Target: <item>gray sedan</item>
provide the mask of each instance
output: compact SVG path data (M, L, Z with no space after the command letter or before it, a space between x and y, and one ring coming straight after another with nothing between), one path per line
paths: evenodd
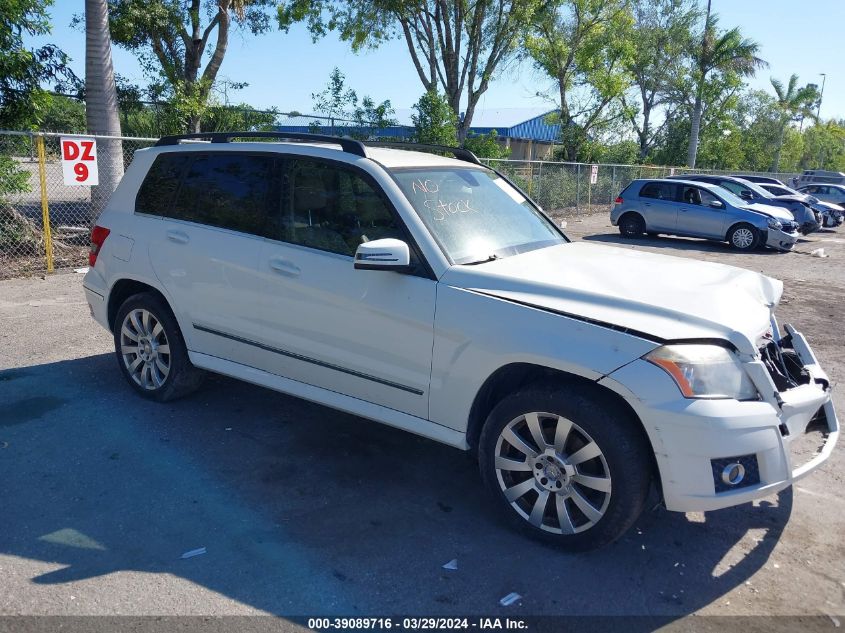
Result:
M667 234L696 237L726 241L739 250L749 251L763 245L782 250L790 250L798 238L798 226L789 211L781 207L749 202L718 186L702 182L667 179L638 179L630 183L620 194L611 210L610 218L613 225L618 227L623 237L636 237L646 233L650 235Z

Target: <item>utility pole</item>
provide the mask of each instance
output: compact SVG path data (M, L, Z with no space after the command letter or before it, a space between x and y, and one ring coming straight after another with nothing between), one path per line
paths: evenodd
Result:
M826 78L826 73L819 73L823 77L823 81L821 89L819 101L817 109L817 119L820 124L820 110L823 97L824 90ZM822 168L824 167L824 145L820 143L820 152L819 167Z
M823 80L821 88L819 101L817 109L817 119L820 118L820 110L823 97L825 84L826 80L826 73L819 73L823 78Z

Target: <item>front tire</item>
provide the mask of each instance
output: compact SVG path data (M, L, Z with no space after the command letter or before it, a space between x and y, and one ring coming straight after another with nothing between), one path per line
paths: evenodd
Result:
M186 346L175 318L167 305L154 293L140 293L127 298L117 312L113 329L116 355L122 373L131 386L142 396L161 402L171 401L189 394L198 388L204 377L204 372L194 367L189 360Z
M551 542L569 551L585 551L601 547L620 537L641 514L648 495L651 479L650 449L636 420L621 407L588 392L558 384L540 384L507 396L492 410L483 428L479 443L479 466L487 489L513 526L532 537Z
M753 251L760 245L761 239L760 232L752 225L745 223L741 223L732 227L727 235L727 241L736 249L740 251Z

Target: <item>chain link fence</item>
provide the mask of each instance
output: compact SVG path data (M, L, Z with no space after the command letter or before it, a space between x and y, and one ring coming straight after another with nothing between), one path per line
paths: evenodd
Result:
M411 140L415 132L413 127L402 125L390 125L386 126L368 122L337 117L331 117L293 113L279 113L272 129L283 132L310 133L349 136L353 138L405 141Z
M90 230L123 172L132 160L135 150L152 145L158 139L97 137L97 161L100 186L67 186L64 181L60 151L60 138L75 135L44 134L0 131L0 278L9 278L86 266Z
M157 138L97 137L97 162L100 185L95 187L64 184L59 138L75 136L65 134L0 131L0 279L24 276L86 266L90 231L110 194L138 149L153 145ZM484 159L487 164L506 174L551 214L563 216L594 212L607 212L618 194L634 179L664 177L668 175L709 171L681 168L629 165L596 165L573 163ZM314 116L304 115L287 121L292 128L294 123L303 123L304 131L313 131ZM343 135L344 129L335 120L318 131ZM794 174L762 174L789 184Z
M506 175L518 185L547 212L558 215L568 215L597 212L608 212L617 196L631 181L641 178L657 178L694 173L757 175L776 178L790 186L793 178L797 178L798 174L788 173L754 172L739 170L714 170L661 166L569 163L545 161L519 161L503 159L482 159L483 162Z

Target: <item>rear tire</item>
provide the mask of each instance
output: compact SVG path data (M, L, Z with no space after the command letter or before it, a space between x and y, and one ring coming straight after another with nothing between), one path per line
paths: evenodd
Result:
M641 237L646 230L645 220L639 214L632 212L628 212L621 217L618 223L619 231L624 238L634 238Z
M761 236L759 230L747 223L741 223L731 227L726 237L731 246L740 251L753 251L761 244Z
M118 310L113 327L116 357L122 373L131 386L144 397L161 402L171 401L189 394L198 389L206 373L194 367L189 360L186 346L177 322L170 309L164 301L153 293L146 292L130 296Z
M557 383L534 385L505 397L489 414L479 440L479 465L486 488L511 525L528 536L546 541L570 551L584 551L602 547L622 535L641 514L649 492L651 480L651 450L637 420L621 407L596 394Z

